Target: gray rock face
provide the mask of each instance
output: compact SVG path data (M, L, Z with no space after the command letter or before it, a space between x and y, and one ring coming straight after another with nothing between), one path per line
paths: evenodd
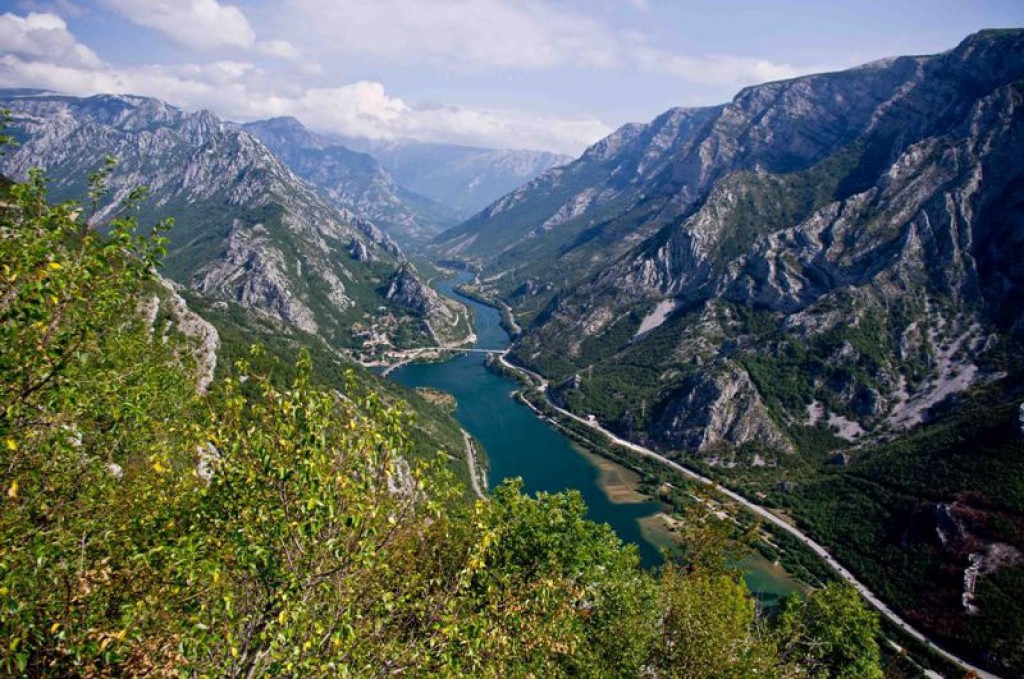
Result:
M665 446L690 451L705 452L721 445L737 446L750 442L765 443L787 452L791 446L770 417L757 390L745 372L733 366L722 366L716 369L706 370L686 380L679 389L665 400L662 413L652 428L659 443Z
M496 201L462 224L446 232L436 239L433 247L438 254L490 262L505 268L535 264L552 241L569 247L584 231L595 223L590 216L627 211L648 199L649 182L668 169L672 156L667 152L684 143L686 138L715 115L719 107L702 109L673 109L647 125L628 125L591 147L578 160L563 166L557 166ZM610 257L623 252L642 240L641 232L624 233L611 228L603 239L571 265L596 268ZM651 229L663 219L653 210L647 214ZM510 278L508 284L522 284L516 279Z
M454 321L454 315L438 294L413 273L410 267L404 265L394 274L389 282L387 291L385 295L386 299L404 308L415 311L428 317L442 318L449 322Z
M363 262L369 261L373 261L373 257L369 250L362 241L353 238L349 247L349 252L355 260Z
M85 198L87 175L101 166L107 154L120 160L109 181L111 203L93 221L100 227L126 193L139 185L150 188L139 219L144 226L170 215L175 219L164 269L166 276L212 297L232 301L343 346L348 342L353 321L375 313L387 300L370 301L379 286L380 269L371 270L366 263L373 260L398 268L400 251L394 242L368 221L330 207L254 137L207 112L189 113L154 99L129 96L68 97L59 95L0 92L0 106L12 110L12 128L21 146L0 159L0 172L21 179L32 167L41 167L50 178L54 198ZM359 257L345 257L345 251L358 251Z
M196 387L199 394L206 393L213 381L217 364L217 353L220 347L220 336L215 327L190 309L173 284L165 279L161 278L158 280L168 293L167 302L174 317L177 329L194 343L192 354L196 364L197 376Z
M973 361L996 336L1024 331L1024 269L1016 264L1024 239L1024 170L1024 31L977 33L946 54L894 59L843 72L812 76L748 88L723 107L671 110L649 124L625 126L566 166L548 172L435 241L438 252L480 263L492 290L535 319L515 349L518 358L560 380L591 365L597 376L641 365L658 383L630 400L660 405L668 416L652 423L645 435L668 449L703 449L713 440L784 445L777 436L790 423L806 421L806 408L820 398L836 410L821 417L849 440L891 426L899 430L926 421L933 406L988 378ZM738 413L722 409L720 393L736 394ZM528 298L518 293L544 280L551 290ZM765 427L731 427L748 412ZM623 412L622 421L642 419L635 412Z
M313 311L291 290L285 256L273 243L264 225L257 224L247 228L237 222L229 233L223 256L201 268L193 278L193 285L201 292L234 300L245 306L266 312L307 332L315 334L318 328ZM353 304L344 295L344 287L337 281L337 288L332 290L334 301L342 306Z
M404 259L404 255L396 242L369 221L357 216L346 210L341 210L341 213L345 220L361 232L372 244L376 245L385 252L399 260Z

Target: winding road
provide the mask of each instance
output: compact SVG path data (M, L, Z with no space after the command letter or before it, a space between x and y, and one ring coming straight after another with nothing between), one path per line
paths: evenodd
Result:
M476 452L475 447L469 434L464 430L462 430L465 445L467 465L472 489L477 496L481 499L487 501L488 497L480 485L480 478L476 462Z
M655 460L693 480L702 484L727 497L758 517L787 532L813 552L855 589L867 602L901 630L939 656L981 679L999 679L999 677L942 648L908 623L864 585L823 546L767 508L752 501L692 469L665 457L650 449L621 438L603 427L598 422L583 418L554 404L548 394L548 381L533 371L511 363L507 359L508 349L501 351L470 348L463 345L443 345L410 350L403 353L398 362L389 366L382 373L382 376L430 351L446 351L494 354L505 368L525 376L536 383L536 387L549 406L560 414L604 435L612 442L640 455ZM486 499L486 494L480 486L476 462L476 451L468 434L463 430L472 489L480 497Z
M636 453L655 460L726 496L757 516L792 535L829 565L841 577L857 590L866 601L905 633L919 642L938 655L968 672L972 672L981 679L1000 679L995 675L977 667L966 660L940 647L908 623L883 602L848 570L824 547L762 505L757 504L695 471L646 448L616 436L596 422L582 418L556 405L547 394L548 382L539 374L508 362L507 350L497 354L501 364L511 370L527 376L537 382L537 388L550 407L562 415L601 433L613 442Z

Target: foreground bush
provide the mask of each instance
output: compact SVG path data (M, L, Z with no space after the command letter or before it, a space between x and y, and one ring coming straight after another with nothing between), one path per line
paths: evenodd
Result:
M92 209L47 203L42 176L7 188L0 209L0 448L0 673L13 676L330 676L619 677L870 676L877 672L876 621L849 592L828 590L824 599L790 603L776 626L758 617L752 597L712 542L690 544L687 564L667 567L659 579L641 570L635 548L624 546L608 527L589 522L579 494L524 496L515 482L498 487L490 500L469 505L441 464L412 464L405 416L350 377L343 394L315 386L308 356L300 359L295 379L284 385L242 362L207 394L197 395L187 339L159 333L138 310L164 245L158 231L143 237L129 215L138 193L102 224L90 224L102 197L102 173L94 179Z

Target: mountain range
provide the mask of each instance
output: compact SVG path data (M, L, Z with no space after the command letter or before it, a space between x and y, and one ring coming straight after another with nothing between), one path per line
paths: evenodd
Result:
M558 379L586 370L587 378L564 395L623 430L683 450L705 450L720 442L768 441L786 450L786 427L842 417L846 437L919 423L944 396L991 378L972 359L1021 329L1022 276L1011 253L1024 236L1020 215L1022 166L1012 150L1021 148L1020 79L1024 73L1020 33L980 33L945 55L892 59L855 69L748 88L726 106L668 111L648 125L628 125L590 148L574 163L549 171L440 237L434 246L440 254L479 265L486 290L508 300L530 327L515 349L520 359ZM827 360L798 395L763 393L747 363L755 359L806 377L809 369L791 351L814 345L818 358ZM624 362L651 370L637 398L609 402L604 369L618 371ZM555 338L569 338L567 353Z
M434 240L433 254L478 271L474 293L507 303L522 330L511 356L551 381L550 397L582 416L592 416L616 433L686 462L793 516L917 623L1018 677L1024 665L1019 633L1024 601L1024 422L1021 336L1024 329L1024 161L1024 31L995 30L976 33L942 55L894 57L857 68L748 87L723 106L671 109L647 124L628 124L592 146L572 163L551 169Z
M292 117L238 124L143 97L104 95L82 98L29 90L0 91L18 147L0 158L0 174L21 179L35 166L47 173L56 199L86 196L88 176L116 156L97 224L137 185L149 186L142 223L173 217L163 274L173 280L175 307L193 306L218 329L221 354L257 338L277 347L315 346L341 372L337 357L378 360L385 349L460 342L472 331L465 308L433 291L406 253L476 271L469 293L509 307L517 335L509 357L546 377L552 401L625 437L687 464L785 515L822 543L903 615L947 644L1012 677L1024 674L1024 369L1024 161L1024 30L978 32L944 54L890 58L857 68L748 87L723 106L671 109L649 123L625 125L574 159L543 152L505 151L412 141L338 138L310 131ZM434 413L421 437L429 449L439 437L459 448L462 434L449 418Z
M458 221L454 210L400 186L373 156L350 149L329 137L311 132L294 118L275 118L245 124L241 128L256 137L297 175L317 188L322 197L338 208L372 221L402 245L413 245L427 241Z
M312 132L291 116L247 123L241 127L257 137L296 174L310 183L334 206L371 220L402 245L416 249L451 226L556 164L568 162L568 157L541 151L500 150L400 139L394 140L336 137Z
M291 329L319 337L335 348L360 352L363 336L373 331L398 344L432 342L433 326L443 332L453 325L460 308L455 302L442 302L425 284L416 288L426 297L416 303L389 298L388 289L414 275L397 245L371 222L330 205L310 185L300 179L257 138L205 111L189 113L152 98L106 95L80 98L30 91L0 92L0 105L11 111L11 130L20 145L0 159L0 173L22 179L31 168L41 168L49 178L54 198L79 198L87 194L86 178L112 156L118 162L108 180L110 212L133 188L144 185L149 189L139 219L146 224L173 217L163 272L172 279L211 298L237 304L279 324L280 332Z

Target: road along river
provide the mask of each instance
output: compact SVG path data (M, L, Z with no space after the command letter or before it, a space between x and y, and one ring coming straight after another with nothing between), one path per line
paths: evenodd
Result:
M609 440L638 454L656 460L694 480L712 488L718 493L727 497L764 520L792 535L824 561L841 577L853 586L870 605L909 636L928 647L931 651L969 672L973 672L979 679L999 679L995 675L979 668L962 658L940 647L908 623L882 601L847 569L839 563L829 551L797 528L780 518L767 508L757 504L693 470L663 456L652 450L622 439L593 421L585 419L557 406L547 398L547 382L543 377L522 367L510 364L504 351L499 359L505 367L518 372L530 378L547 400L548 405L564 416L604 434Z
M462 426L485 446L489 464L487 486L492 488L506 478L522 477L525 492L578 490L587 504L591 520L609 523L623 541L637 543L644 566L655 566L662 560L658 548L644 536L637 521L662 509L657 502L613 503L598 485L599 470L562 434L547 424L528 407L511 396L521 385L488 370L484 364L486 354L475 350L438 363L408 364L389 372L390 377L410 387L428 386L451 393L457 400L455 416ZM652 458L699 482L708 485L762 519L793 535L859 591L868 603L905 632L941 656L982 679L999 679L940 647L906 622L862 584L821 545L768 510L706 477L651 450L620 438L595 423L548 403L562 415L601 432L613 442L643 456ZM546 396L547 383L541 376L508 362L505 353L511 339L501 326L498 310L454 293L454 285L470 280L467 273L437 285L439 291L474 308L477 340L471 349L493 351L507 367L530 378ZM755 570L746 576L752 591L774 597L786 592L759 590L759 585L774 580Z
M643 563L647 566L657 565L662 560L657 547L643 537L638 519L657 513L662 507L656 502L618 504L611 502L598 483L599 470L577 450L569 439L535 416L527 406L512 398L512 393L520 387L515 381L495 374L485 367L486 353L468 351L442 362L406 364L388 373L389 378L411 387L429 387L451 393L456 400L455 418L482 446L486 454L488 487L493 488L506 478L522 477L525 492L579 490L588 507L590 519L609 523L623 540L638 545ZM460 301L474 308L477 340L472 348L502 352L511 340L500 324L500 314L493 308L459 296ZM437 290L447 295L457 297L452 288L465 277L440 283Z
M590 519L608 523L624 541L637 543L644 566L657 565L662 560L658 549L644 535L637 520L657 513L662 508L655 502L613 503L598 484L599 470L564 436L541 419L531 409L511 396L521 385L488 370L484 364L485 354L478 350L493 351L507 367L529 377L546 396L547 383L541 376L509 363L504 355L511 339L501 327L499 311L454 293L454 285L470 280L467 273L438 285L438 290L474 308L477 339L473 350L440 363L407 364L390 372L390 378L412 387L427 386L453 394L457 401L455 416L465 429L482 443L488 456L488 487L494 487L507 477L522 477L526 492L578 490L588 506ZM787 532L808 547L860 593L867 602L898 627L942 657L983 679L999 678L940 647L900 617L848 571L823 546L770 511L694 471L651 450L620 438L598 425L548 403L563 415L603 433L613 442L643 456L652 458L699 482L708 485L762 519ZM777 578L768 577L754 569L746 578L753 591L773 598L779 595ZM776 581L772 591L761 589L759 585Z

